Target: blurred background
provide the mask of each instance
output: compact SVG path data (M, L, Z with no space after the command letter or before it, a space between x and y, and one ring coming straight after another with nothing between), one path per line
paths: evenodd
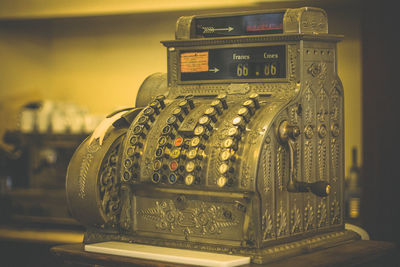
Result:
M394 59L399 50L395 45L395 15L389 1L333 0L307 1L275 0L173 0L167 1L99 0L95 1L77 0L30 0L0 0L0 117L1 177L2 221L17 220L23 229L50 229L59 237L58 230L67 231L65 238L50 238L41 241L32 231L30 242L43 243L45 247L64 242L81 242L82 230L68 215L68 211L59 204L47 207L43 207L43 199L53 199L55 203L64 203L63 188L66 167L70 156L77 146L106 115L122 107L132 107L140 84L149 75L156 72L167 72L166 50L159 41L174 39L175 24L178 17L184 15L308 6L321 7L327 11L330 33L345 35L343 41L338 44L338 71L345 90L345 173L348 189L346 197L346 216L348 221L361 226L368 231L372 239L393 241L399 243L399 196L397 189L399 174L396 165L398 160L395 125L398 120L395 110L398 93L398 83L394 83L396 64ZM11 242L17 247L23 239L11 233L16 229L8 227L5 221L4 228L0 228L0 240ZM4 218L6 213L11 215L11 219Z

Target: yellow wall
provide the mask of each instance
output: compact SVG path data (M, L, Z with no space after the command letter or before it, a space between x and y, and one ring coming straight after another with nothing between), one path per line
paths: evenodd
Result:
M6 128L15 128L16 115L20 106L31 100L38 100L46 96L46 92L42 88L47 87L50 53L50 44L48 24L42 21L30 21L26 22L0 22L0 135L2 136Z
M66 20L60 20L53 22L52 63L53 68L52 72L51 85L57 86L58 92L54 92L54 97L63 97L68 98L80 104L88 104L94 112L109 112L119 105L134 106L136 93L142 81L149 75L155 72L166 72L166 49L161 45L160 40L172 39L174 35L176 16L159 13L161 14L126 16L106 17Z
M27 101L44 98L56 100L65 100L87 106L92 113L108 113L120 106L133 106L137 90L144 78L155 72L166 72L166 51L159 41L174 38L175 23L178 16L199 13L195 11L180 11L94 17L12 21L0 21L0 134L2 135L5 129L15 128L16 114L19 107ZM346 174L349 164L351 147L355 146L361 151L361 57L360 14L354 15L354 10L345 12L341 6L327 9L331 33L345 34L345 38L338 46L338 70L345 89L345 113L346 133L345 140Z
M339 33L345 36L344 40L338 44L338 73L343 83L345 98L345 154L346 166L345 170L347 175L351 162L351 149L356 146L358 153L358 164L361 165L362 145L362 70L361 31L361 15L358 8L353 9L336 9L328 10L328 14L330 25L330 32Z

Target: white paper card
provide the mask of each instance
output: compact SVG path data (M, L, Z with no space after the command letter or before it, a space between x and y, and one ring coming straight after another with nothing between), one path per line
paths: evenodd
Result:
M105 242L85 245L85 251L92 252L137 258L160 261L204 266L217 267L227 267L238 266L250 263L250 257L237 256L190 250L161 247L146 245L110 241L112 242Z

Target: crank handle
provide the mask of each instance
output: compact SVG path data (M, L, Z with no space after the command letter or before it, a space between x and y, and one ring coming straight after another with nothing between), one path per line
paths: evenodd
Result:
M289 151L289 179L287 185L287 192L311 192L316 195L320 197L325 197L329 195L331 187L327 182L323 181L319 181L312 183L302 182L298 181L295 177L294 166L296 166L295 161L295 156L296 152L295 149L294 142L300 134L300 129L296 126L291 126L287 121L283 121L280 125L278 129L278 135L280 142L288 145Z

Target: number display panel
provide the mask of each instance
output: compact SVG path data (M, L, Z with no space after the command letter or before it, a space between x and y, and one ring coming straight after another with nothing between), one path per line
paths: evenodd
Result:
M270 34L276 34L283 33L283 22L284 12L278 12L276 13L270 13L258 14L231 16L201 18L196 19L196 35L203 38L233 36L253 35Z
M238 48L223 48L204 50L181 51L180 56L180 77L181 81L198 81L250 79L269 79L286 78L286 49L285 45L278 45L276 46L248 47Z

